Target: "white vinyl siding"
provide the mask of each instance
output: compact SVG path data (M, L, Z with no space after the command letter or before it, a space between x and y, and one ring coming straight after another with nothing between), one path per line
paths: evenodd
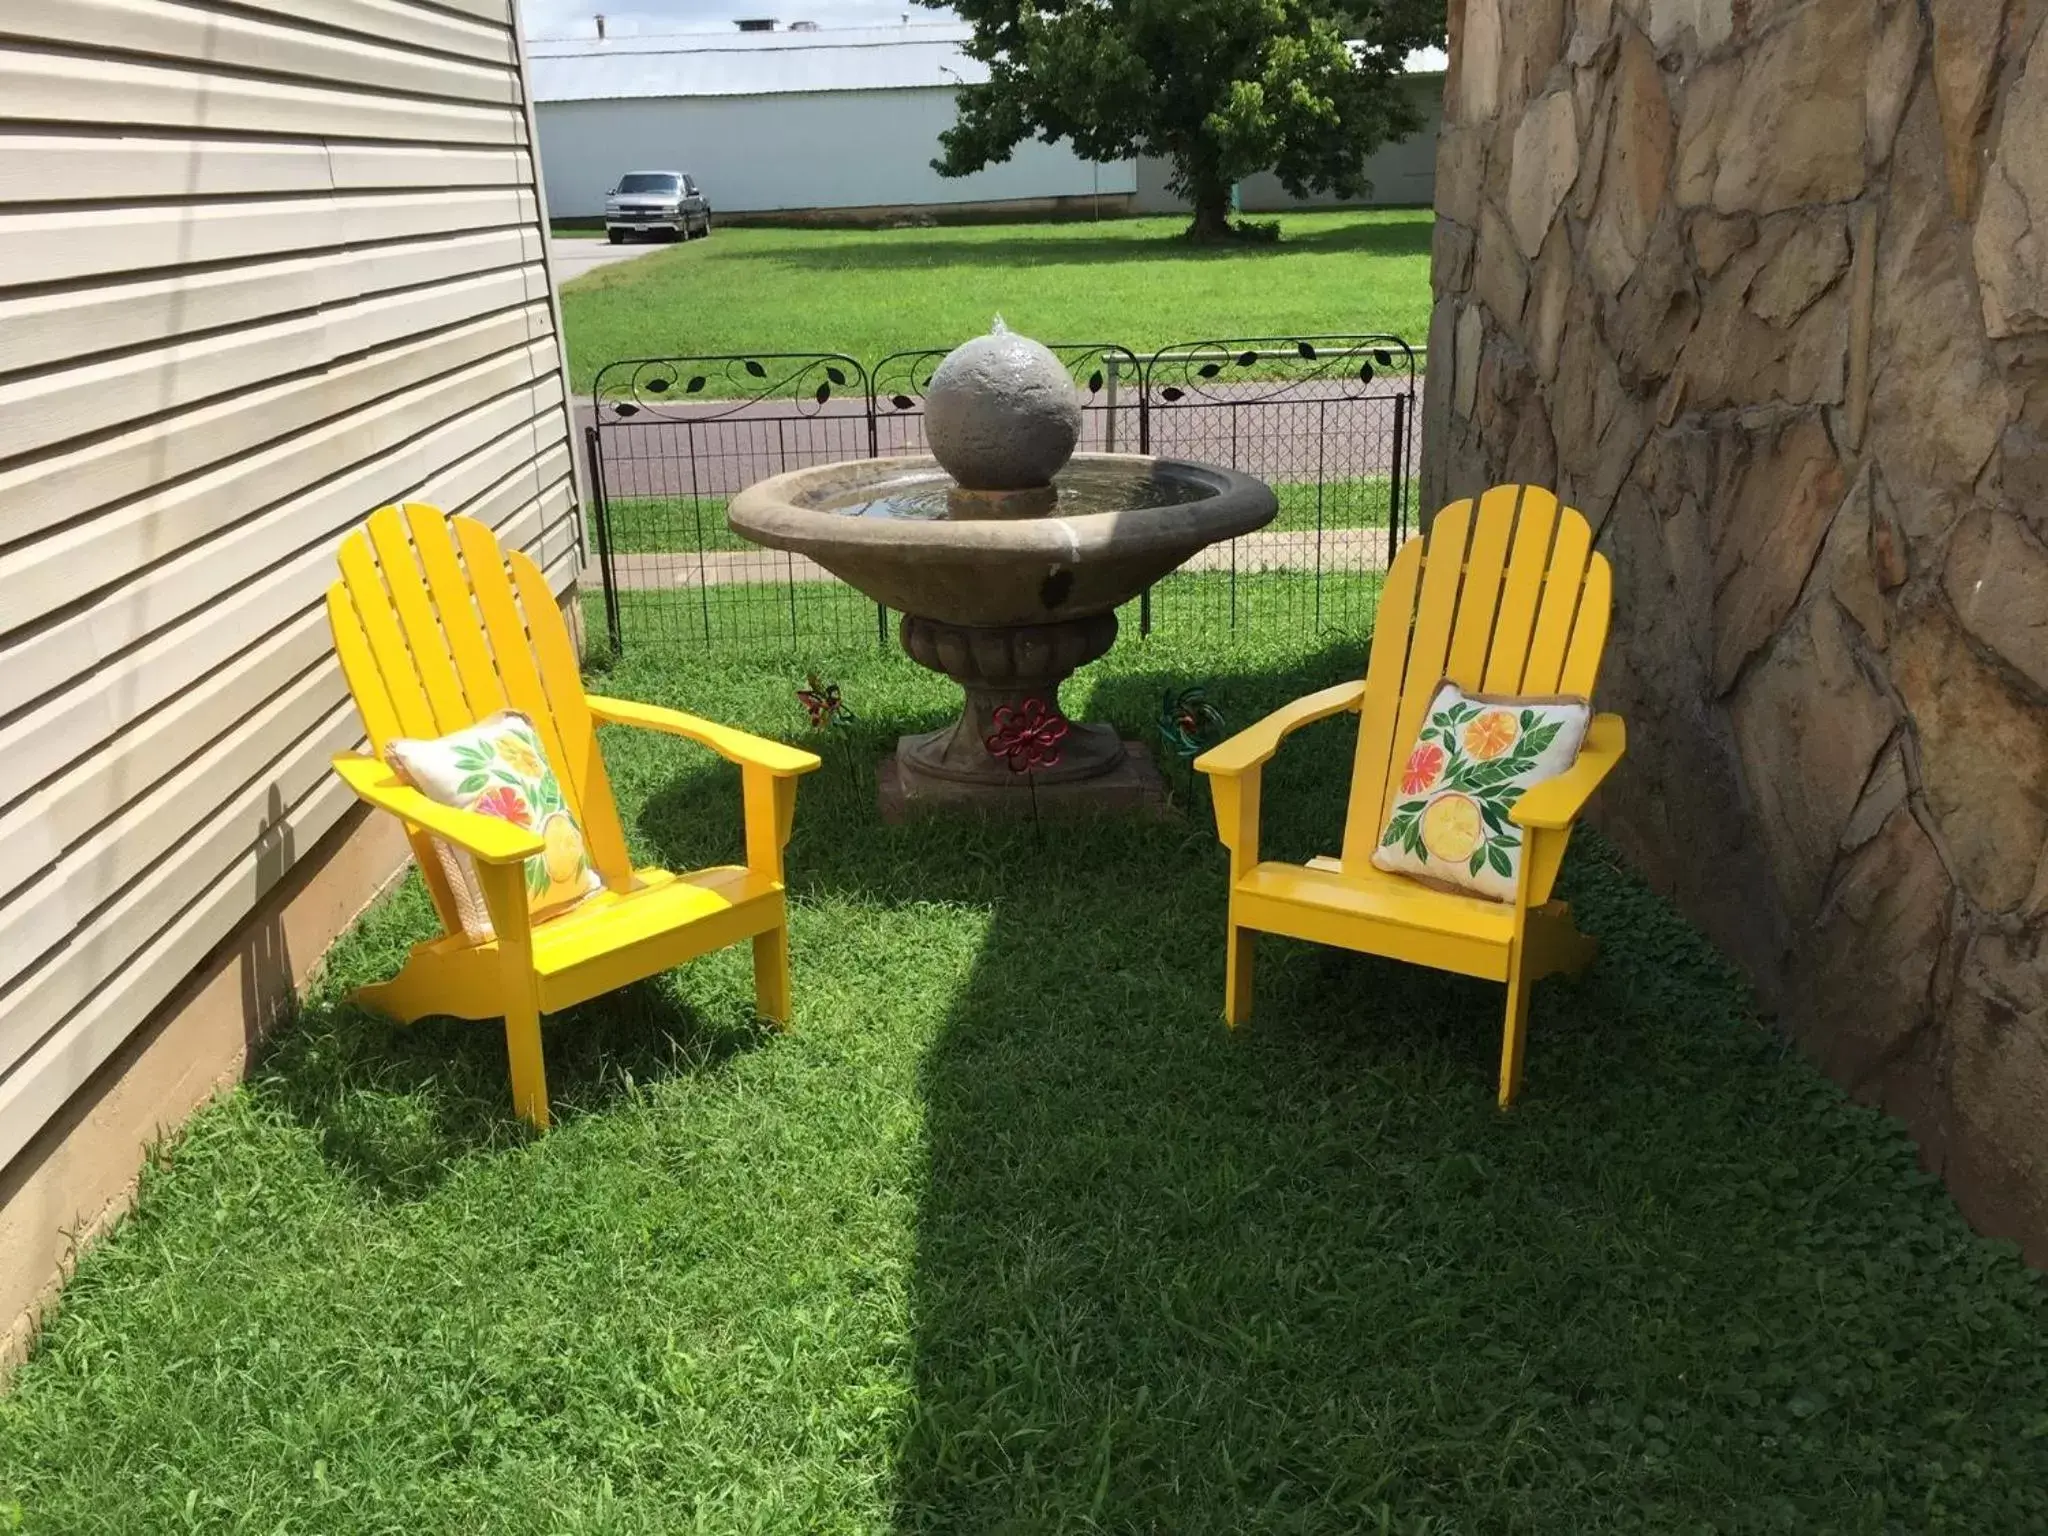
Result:
M166 0L0 0L0 1167L6 1163L349 808L327 758L360 742L360 724L333 660L322 603L340 537L383 502L420 498L485 519L569 589L579 564L572 448L511 0L239 0L231 7Z

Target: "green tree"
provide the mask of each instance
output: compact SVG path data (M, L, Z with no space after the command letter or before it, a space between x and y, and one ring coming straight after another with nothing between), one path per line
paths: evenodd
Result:
M1443 40L1446 0L919 0L922 5L953 10L974 29L965 51L991 69L990 81L960 88L957 123L941 137L943 154L932 163L945 176L963 176L1007 159L1028 138L1070 142L1083 157L1103 162L1142 154L1171 162L1174 189L1193 203L1192 237L1227 236L1231 187L1248 176L1271 168L1293 195L1362 196L1368 189L1363 166L1376 147L1418 130L1422 121L1402 85L1403 60L1412 48Z

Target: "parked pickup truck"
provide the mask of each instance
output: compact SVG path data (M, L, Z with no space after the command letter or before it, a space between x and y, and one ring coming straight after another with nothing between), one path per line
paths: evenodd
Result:
M690 175L676 171L628 172L608 194L605 219L606 234L610 242L618 245L635 233L656 235L671 240L707 235L711 232L711 207Z

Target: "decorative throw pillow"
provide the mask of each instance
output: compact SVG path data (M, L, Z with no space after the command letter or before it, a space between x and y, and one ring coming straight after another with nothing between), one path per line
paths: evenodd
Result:
M564 912L603 886L589 859L581 829L571 812L530 717L510 710L492 715L465 730L435 739L396 739L387 744L386 760L412 785L437 803L492 816L540 833L546 850L526 860L524 871L530 912L536 920ZM436 838L435 850L467 936L480 942L494 936L472 857Z
M1530 787L1560 774L1574 763L1590 723L1590 703L1575 698L1518 698L1470 694L1448 680L1437 685L1416 741L1403 766L1390 816L1372 860L1376 867L1508 903L1516 897L1523 848L1522 830L1509 818L1512 808Z

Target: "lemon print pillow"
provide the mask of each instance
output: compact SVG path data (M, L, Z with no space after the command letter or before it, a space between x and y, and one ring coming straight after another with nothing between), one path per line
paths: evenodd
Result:
M1446 680L1433 693L1416 741L1399 766L1395 797L1372 861L1377 868L1508 903L1515 899L1523 851L1522 830L1510 819L1513 806L1529 788L1570 768L1582 744L1592 715L1587 700L1565 698L1519 698L1470 694Z
M413 786L438 803L495 817L541 834L546 851L527 859L524 871L530 912L535 920L556 916L601 888L602 882L590 861L582 832L529 716L509 710L492 715L465 730L435 739L398 739L387 744L386 760ZM471 857L435 839L435 851L467 937L481 941L494 935Z

